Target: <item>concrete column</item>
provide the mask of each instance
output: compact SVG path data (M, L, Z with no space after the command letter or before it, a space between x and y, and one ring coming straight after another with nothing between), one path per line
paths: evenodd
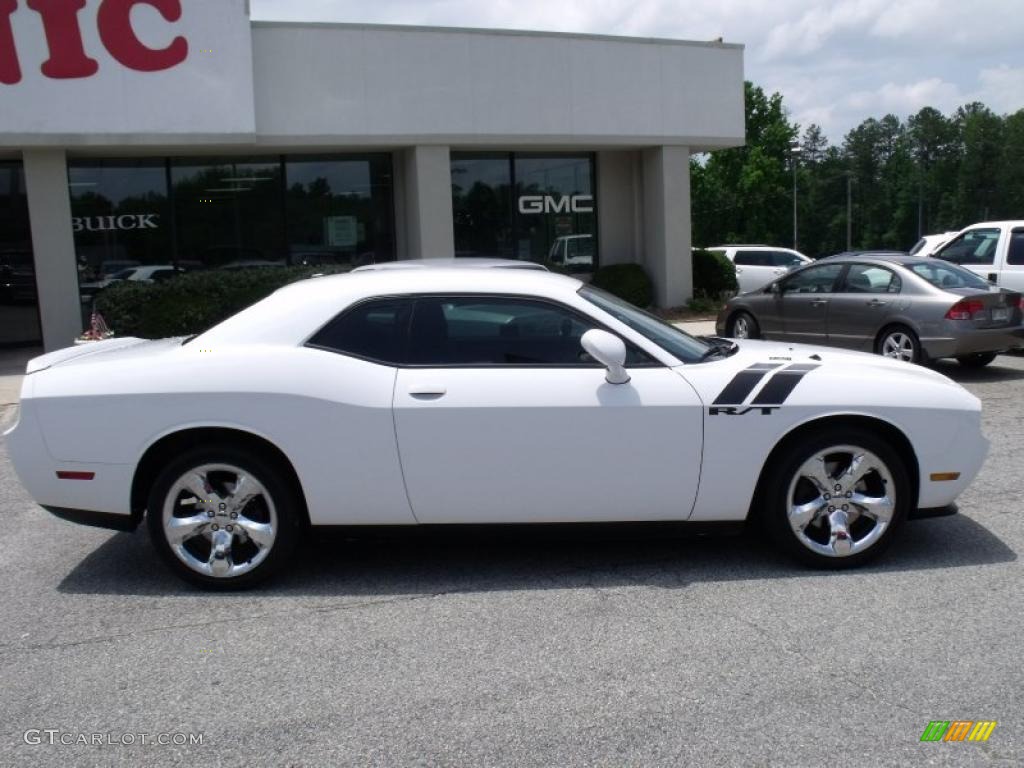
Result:
M597 187L599 264L603 266L612 264L637 263L641 257L636 247L638 223L635 210L636 184L634 169L636 153L631 151L602 151L597 153Z
M655 285L655 304L664 308L684 305L692 296L692 271L689 148L682 146L663 146L644 150L643 157L644 242L645 246L644 263Z
M411 259L428 258L454 258L454 234L451 181L450 152L448 146L417 146L406 150L403 162L405 195L404 204L406 256Z
M83 331L76 255L72 230L72 221L65 152L61 149L33 149L22 152L30 219L44 348L49 351L73 345L74 338Z

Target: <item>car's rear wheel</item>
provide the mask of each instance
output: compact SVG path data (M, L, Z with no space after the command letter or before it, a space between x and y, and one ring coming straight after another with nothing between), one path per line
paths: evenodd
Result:
M967 368L981 368L986 366L993 362L997 357L997 353L978 353L969 355L959 356L956 358L959 364Z
M756 339L760 337L760 332L758 324L754 317L747 312L741 311L730 317L727 329L727 335L732 338L745 339Z
M262 455L231 445L214 445L190 451L171 462L158 476L151 490L147 511L148 524L152 540L166 562L181 578L207 588L234 589L249 587L274 575L287 563L296 541L300 516L295 495L282 472Z
M909 513L911 485L904 461L894 449L868 431L851 427L822 432L819 436L792 442L768 471L766 522L769 532L782 548L801 561L813 566L833 569L856 566L878 555L890 544L893 534Z
M901 326L894 326L885 330L879 337L876 347L876 352L885 357L913 363L920 363L924 361L921 344L915 333L908 328Z

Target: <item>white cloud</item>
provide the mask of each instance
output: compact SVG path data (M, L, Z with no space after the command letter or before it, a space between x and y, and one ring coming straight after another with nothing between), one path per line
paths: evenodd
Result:
M1015 112L1024 106L1024 67L1011 67L1005 64L994 68L982 70L979 75L979 88L976 94L976 99L986 104L996 111L1003 113Z

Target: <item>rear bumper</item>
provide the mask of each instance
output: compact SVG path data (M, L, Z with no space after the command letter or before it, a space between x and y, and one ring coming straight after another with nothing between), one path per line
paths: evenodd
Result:
M1024 325L1010 328L982 329L968 328L950 328L948 334L938 337L925 337L921 339L922 345L929 358L954 357L978 353L1003 352L1024 346Z

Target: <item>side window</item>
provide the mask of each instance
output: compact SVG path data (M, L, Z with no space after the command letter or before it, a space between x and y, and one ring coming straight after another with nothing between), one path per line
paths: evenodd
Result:
M737 250L734 262L736 266L765 266L769 264L768 253L764 252L744 250Z
M901 289L901 282L898 276L890 270L876 265L862 264L851 265L846 277L843 292L872 294L887 293L898 293Z
M844 264L829 264L810 267L801 271L781 282L782 293L833 293L834 284L844 268Z
M804 263L799 257L794 254L782 251L775 251L770 254L773 266L786 268L800 265Z
M1007 255L1007 265L1024 265L1024 229L1015 229L1011 232Z
M580 339L585 332L597 326L569 310L552 304L528 299L468 296L464 297L427 297L416 300L410 331L409 363L417 365L456 366L494 365L576 367L597 365L582 350ZM626 365L647 363L651 360L640 350L630 349Z
M973 265L989 265L993 263L996 248L999 238L1000 232L998 228L969 230L953 240L936 254L939 258L958 264Z
M404 362L408 324L413 302L406 299L380 299L364 303L344 312L329 323L310 339L307 345L390 365L398 365Z

